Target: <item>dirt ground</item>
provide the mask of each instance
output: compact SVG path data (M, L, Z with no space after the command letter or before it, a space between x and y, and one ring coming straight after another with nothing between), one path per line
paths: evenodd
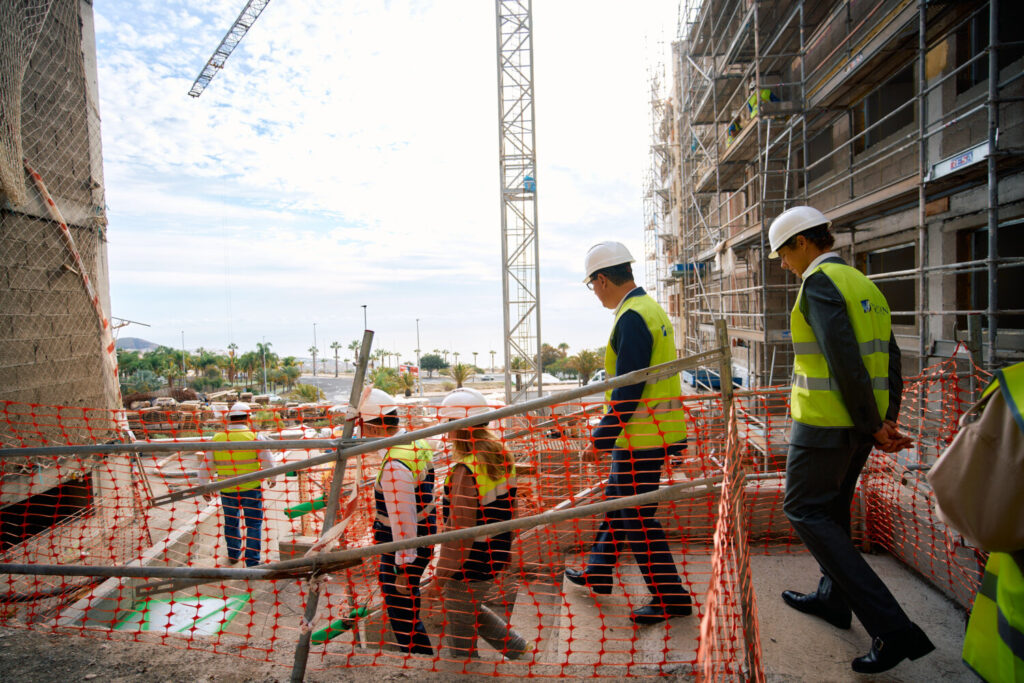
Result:
M857 621L849 631L839 631L818 620L794 612L783 605L778 593L787 588L807 591L817 581L817 568L809 554L753 555L752 560L766 678L773 683L804 681L867 681L871 682L975 681L960 661L965 616L962 610L887 554L867 556L869 562L896 595L912 619L919 623L936 645L936 651L915 662L906 661L880 677L857 676L849 669L849 660L866 652L871 641ZM116 683L154 683L185 681L239 683L289 681L292 651L291 647L275 647L276 663L193 650L184 650L160 643L159 635L112 633L110 640L0 628L0 676L4 680L32 682L67 681L108 681ZM493 677L397 668L393 665L316 671L312 662L306 678L310 683L364 681L416 681L427 683L498 680ZM666 676L661 680L690 680L683 673ZM589 680L571 677L571 667L566 667L564 680Z

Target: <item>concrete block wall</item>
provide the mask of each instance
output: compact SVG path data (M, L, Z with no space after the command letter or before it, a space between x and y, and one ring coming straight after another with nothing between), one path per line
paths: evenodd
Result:
M15 207L0 196L0 349L0 400L74 406L114 407L116 396L103 384L103 352L99 322L78 272L69 268L75 263L61 239L60 225L52 220L26 173L27 201ZM90 280L99 294L106 316L110 312L107 268L103 190L91 4L81 0L56 0L39 35L39 42L26 68L22 89L22 134L25 156L43 180L69 226Z

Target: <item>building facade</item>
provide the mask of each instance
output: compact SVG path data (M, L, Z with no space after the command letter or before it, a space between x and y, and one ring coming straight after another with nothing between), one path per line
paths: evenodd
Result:
M979 361L990 369L1024 357L1024 264L1024 47L1012 30L1024 21L1024 6L1004 0L994 2L726 0L686 0L672 54L671 83L663 97L653 97L652 170L646 198L647 275L675 324L679 354L692 354L714 346L713 319L728 319L736 376L746 387L787 383L793 364L787 324L798 286L797 279L768 259L768 225L785 208L809 203L832 219L839 253L875 281L889 301L907 375L952 352L959 341L967 343Z

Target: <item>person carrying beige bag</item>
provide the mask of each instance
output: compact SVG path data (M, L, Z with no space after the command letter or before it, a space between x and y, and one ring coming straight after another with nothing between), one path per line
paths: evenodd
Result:
M938 516L977 547L990 552L980 587L973 606L963 646L963 662L988 683L1024 681L1024 495L1024 379L1024 362L996 371L993 381L961 420L961 430L930 471L928 478L934 489Z

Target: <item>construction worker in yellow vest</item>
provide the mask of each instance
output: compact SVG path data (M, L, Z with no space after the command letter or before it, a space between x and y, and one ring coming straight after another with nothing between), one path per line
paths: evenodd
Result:
M665 378L620 387L606 393L606 413L592 434L593 442L582 455L584 459L595 459L597 453L611 452L612 467L604 495L610 499L638 495L658 489L668 457L685 449L687 432L678 373ZM651 624L692 613L692 600L681 579L663 529L656 518L657 504L639 508L628 508L609 512L602 522L583 569L566 568L565 578L598 594L611 594L613 569L623 555L631 553L636 560L652 598L649 604L633 611L630 618L637 624ZM614 312L614 320L605 355L605 376L614 377L677 359L672 323L660 305L635 283L630 265L634 260L626 246L610 240L593 246L585 256L584 283L594 292L603 307Z
M478 635L508 659L520 659L534 648L507 622L484 603L496 576L509 565L513 533L505 532L496 535L442 544L436 574L442 596L442 606L445 614L447 653L453 659L476 658ZM456 429L449 433L452 453L450 469L444 485L443 514L445 532L513 519L516 513L517 480L515 462L502 443L488 427L489 422L485 420L480 423ZM470 388L456 388L443 399L439 415L442 420L456 420L483 415L489 411L486 399L480 392Z
M261 481L253 481L222 489L220 495L224 517L224 530L229 565L242 560L244 538L244 558L246 566L251 567L260 564L263 518L263 495ZM247 450L220 450L207 452L198 472L199 484L206 484L214 478L219 481L269 468L275 465L271 452L265 449ZM213 435L212 442L239 441L258 441L259 437L249 426L250 405L237 401L228 411L226 430ZM272 489L276 483L272 479L267 486ZM212 500L214 495L208 494L206 500ZM240 523L244 523L244 536Z
M1024 548L1013 552L991 552L987 561L981 585L973 606L963 646L963 660L976 674L989 683L1019 683L1024 681ZM999 391L1019 429L1024 430L1024 362L996 371L996 376L982 396Z
M426 441L419 440L412 443L392 446L383 455L374 486L376 518L373 525L374 541L378 544L436 534L433 451ZM378 577L389 622L398 645L405 652L430 656L435 652L420 618L420 581L433 553L433 546L422 546L384 554L380 558ZM359 401L359 423L362 437L384 438L401 434L397 400L386 392L373 387L365 387Z
M835 241L827 217L810 206L798 206L781 213L769 226L770 258L781 258L783 267L803 280L789 319L795 360L790 405L792 420L783 509L792 525L819 565L822 574L816 591L805 594L790 590L782 592L784 602L794 609L823 619L839 629L848 629L854 613L873 639L869 653L852 661L852 669L860 674L887 671L906 658L916 659L935 649L926 635L909 617L854 545L850 536L850 509L858 477L873 447L892 453L912 444L896 427L902 394L900 351L892 334L889 304L874 283L831 251Z
M774 94L769 88L762 88L756 93L756 83L752 80L749 84L750 94L746 103L749 116L752 119L758 116L760 102L776 102L780 101L779 97Z

